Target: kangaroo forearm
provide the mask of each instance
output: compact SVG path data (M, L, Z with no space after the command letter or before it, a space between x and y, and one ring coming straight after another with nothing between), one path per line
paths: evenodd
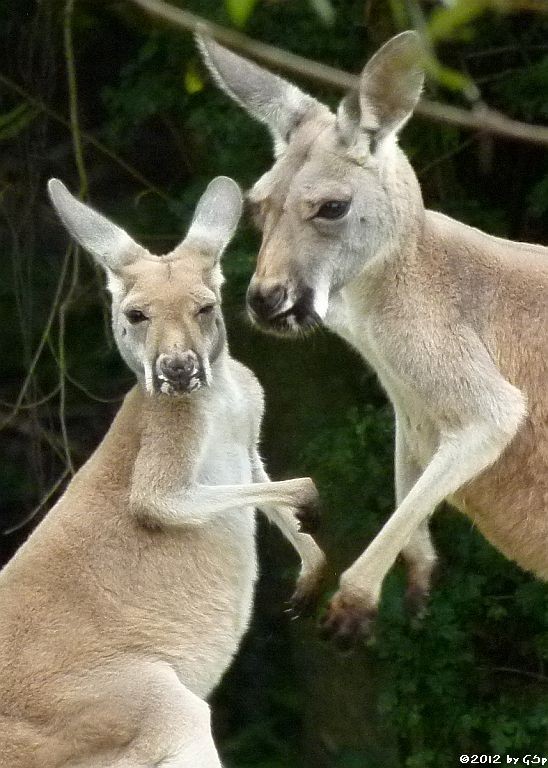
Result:
M272 483L209 486L205 485L194 485L177 494L138 497L134 494L132 507L139 516L162 525L184 526L202 524L233 509L244 507L260 507L272 504L290 508L297 507L308 489L303 487L303 480L288 480Z
M341 580L342 585L359 592L361 585L377 597L385 575L418 527L441 502L493 463L504 449L508 440L489 425L478 424L467 427L444 441L421 476L363 555L346 571Z
M429 592L430 580L437 559L436 552L431 538L427 518L417 526L400 552L407 564L408 584L409 593L417 595ZM421 473L419 466L412 456L404 426L404 416L396 410L395 470L395 481L396 503L399 507L419 478ZM434 510L428 512L428 518Z
M276 525L284 536L291 544L300 557L302 565L301 572L302 576L314 573L322 568L325 559L323 553L311 536L299 530L299 522L295 516L294 511L287 507L282 507L267 503L260 506L260 510L270 522ZM257 452L252 458L252 476L255 483L262 484L271 482L259 456Z

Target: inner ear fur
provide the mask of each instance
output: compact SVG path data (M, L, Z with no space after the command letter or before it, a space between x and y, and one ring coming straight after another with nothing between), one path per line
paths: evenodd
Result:
M192 222L186 237L180 247L190 245L211 256L216 263L233 236L241 216L243 204L243 199L241 191L237 183L229 177L219 176L212 180L201 197L196 207Z
M74 197L59 179L52 178L48 183L48 190L51 201L64 226L75 240L98 261L103 268L116 272L134 261L146 251L133 240L123 229L112 222L106 217Z
M413 31L406 31L390 39L367 63L361 75L359 91L348 94L341 102L337 115L337 124L342 136L348 140L355 136L357 131L368 136L372 143L371 150L374 151L375 145L385 137L398 132L410 117L420 97L424 82L424 70L422 64L424 54L419 35Z

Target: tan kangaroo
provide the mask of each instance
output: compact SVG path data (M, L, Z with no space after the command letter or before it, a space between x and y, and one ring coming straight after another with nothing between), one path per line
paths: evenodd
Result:
M436 556L428 534L428 519L442 500L448 500L469 516L490 542L508 557L543 579L548 579L548 248L495 238L424 207L417 178L397 143L398 132L413 112L424 82L417 35L409 31L396 36L374 55L362 72L360 90L345 97L336 114L297 88L210 40L200 41L205 59L218 84L256 118L269 126L275 140L276 162L254 186L249 196L264 235L248 294L248 307L252 319L262 327L283 334L299 333L322 322L352 344L375 370L394 407L396 419L395 477L397 509L364 553L343 575L323 623L324 633L344 643L367 628L377 606L384 577L401 552L409 566L411 591L427 593Z
M5 768L219 768L221 764L211 736L207 698L228 666L249 623L256 572L254 507L260 507L288 538L303 559L297 597L304 598L315 588L324 559L311 537L299 532L296 516L316 504L316 491L310 478L269 483L257 447L263 404L262 390L252 372L229 356L220 304L221 271L218 260L241 216L241 193L233 180L221 177L212 181L199 203L186 239L167 256L152 256L115 225L71 196L60 180L49 183L50 198L69 232L105 269L111 294L114 335L122 356L137 376L138 384L129 392L106 437L23 547L0 574L0 767Z

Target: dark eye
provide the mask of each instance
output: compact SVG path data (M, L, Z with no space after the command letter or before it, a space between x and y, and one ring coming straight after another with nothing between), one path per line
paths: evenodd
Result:
M325 203L320 207L314 218L319 218L333 220L341 218L348 212L350 205L350 201L338 200L332 200Z
M146 315L140 310L136 309L130 309L125 312L126 317L130 324L135 325L140 323L148 319Z
M202 306L198 311L198 315L203 316L209 315L213 312L215 305L213 304L209 304Z

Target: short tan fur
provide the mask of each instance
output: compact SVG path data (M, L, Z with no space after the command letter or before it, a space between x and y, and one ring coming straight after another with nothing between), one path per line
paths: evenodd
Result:
M70 483L65 493L0 575L0 765L4 768L146 768L220 768L220 761L211 736L207 696L218 683L234 655L249 622L256 572L254 507L259 507L277 524L301 555L303 566L296 597L305 598L317 587L324 557L310 536L300 532L294 512L316 502L316 490L308 478L270 484L257 449L263 402L261 387L252 373L228 354L220 305L220 257L240 217L241 193L232 180L218 177L204 192L186 239L171 255L154 257L118 227L71 196L59 181L50 181L51 200L71 234L90 251L106 271L112 299L113 328L119 349L140 382L130 391L102 443Z
M548 248L495 238L433 211L425 210L417 178L397 142L397 135L419 99L423 83L420 40L415 33L405 32L393 38L373 56L362 72L360 90L344 98L336 114L284 80L207 39L200 42L204 57L218 85L272 131L277 159L248 195L264 236L247 296L251 318L265 329L290 335L324 323L354 346L377 373L393 405L396 417L395 477L397 509L366 551L344 574L324 620L324 632L344 642L367 628L377 606L384 577L401 552L409 567L411 593L421 598L427 593L436 557L428 532L428 518L445 498L460 508L501 552L544 580L548 575Z

